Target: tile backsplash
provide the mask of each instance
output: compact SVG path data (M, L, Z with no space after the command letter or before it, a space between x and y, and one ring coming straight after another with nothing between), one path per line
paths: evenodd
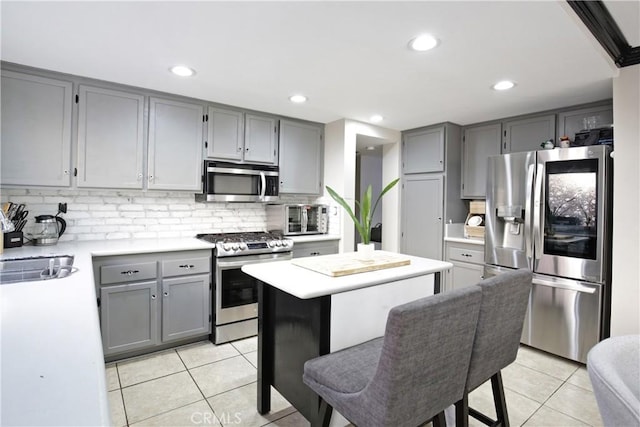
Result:
M34 226L34 216L46 214L56 215L58 203L67 203L67 213L61 215L67 223L67 229L60 241L178 237L192 237L199 233L215 233L266 230L266 216L265 205L258 203L195 203L193 192L124 190L78 190L56 189L12 189L2 188L0 195L0 202L24 203L29 212L27 225L24 230L27 238ZM329 203L331 199L299 196L282 196L281 203ZM335 220L331 221L330 226L336 224Z

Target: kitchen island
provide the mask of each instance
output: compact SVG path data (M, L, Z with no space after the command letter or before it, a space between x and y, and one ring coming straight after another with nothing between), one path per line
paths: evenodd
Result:
M261 281L258 290L258 412L265 413L270 411L270 386L274 387L309 421L317 411L317 399L312 391L303 384L302 379L304 361L384 335L388 311L395 306L440 292L440 274L452 267L451 263L405 255L401 255L411 263L403 266L336 277L332 277L295 265L296 260L242 266L243 271ZM379 254L400 255L375 251ZM341 254L352 258L355 254Z

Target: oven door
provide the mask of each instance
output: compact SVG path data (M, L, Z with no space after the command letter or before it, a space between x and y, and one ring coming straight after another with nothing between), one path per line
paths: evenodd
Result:
M225 324L257 317L257 298L258 280L242 272L241 267L248 264L260 263L291 259L293 253L280 253L216 258L215 279L215 303L216 325Z

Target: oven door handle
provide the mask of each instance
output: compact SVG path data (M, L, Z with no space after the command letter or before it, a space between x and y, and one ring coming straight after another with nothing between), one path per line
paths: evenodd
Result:
M223 269L227 269L241 267L248 264L254 264L284 260L290 260L292 256L284 256L280 257L275 257L267 259L261 260L257 260L249 261L245 260L235 261L223 261L218 258L217 263L218 268Z

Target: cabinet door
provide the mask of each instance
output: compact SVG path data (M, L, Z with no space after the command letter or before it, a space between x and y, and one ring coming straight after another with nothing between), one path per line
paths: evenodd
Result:
M243 156L244 134L244 124L243 113L238 111L209 107L208 110L208 125L207 158L240 161Z
M526 119L508 121L503 124L504 132L503 153L522 152L540 150L542 143L550 139L555 141L555 114Z
M205 335L211 332L211 321L210 316L212 303L210 293L210 278L208 274L167 279L163 279L162 288L163 292L162 323L162 338L163 342L200 335Z
M438 176L405 176L402 193L403 207L402 232L401 238L402 242L402 253L438 260L442 260L443 230L443 176Z
M450 277L451 281L451 286L447 289L452 290L474 285L478 283L482 280L483 272L483 266L479 265L463 263L458 263L454 262L451 271ZM446 285L449 286L449 281Z
M2 120L0 152L1 162L1 183L15 185L70 186L71 154L71 131L72 83L2 70L1 81L1 116Z
M478 198L483 199L486 195L487 175L488 157L500 154L501 134L501 123L466 128L464 131L462 153L462 198Z
M279 153L280 193L313 194L320 194L321 190L322 144L322 128L317 126L289 121L280 120Z
M418 173L439 172L444 171L444 140L445 130L443 126L437 128L408 133L404 135L403 146L403 174Z
M101 303L100 311L103 349L105 355L148 347L158 344L158 315L157 281L150 281L121 285L100 287Z
M148 189L183 190L193 190L197 191L201 189L202 162L203 106L156 98L150 98L149 122Z
M293 258L297 258L315 256L334 254L338 254L338 241L322 242L315 242L295 243L293 248L293 252L292 254Z
M244 160L248 162L254 162L270 164L277 164L278 157L277 148L277 120L269 117L245 114L245 129Z
M564 112L558 114L558 127L557 142L561 136L568 136L573 142L575 139L575 134L585 129L584 120L589 117L595 117L595 127L601 127L613 124L613 109L611 105L606 105L604 106L585 108L577 110Z
M144 105L144 97L138 94L84 86L80 86L79 97L78 152L78 187L119 188L142 188Z

